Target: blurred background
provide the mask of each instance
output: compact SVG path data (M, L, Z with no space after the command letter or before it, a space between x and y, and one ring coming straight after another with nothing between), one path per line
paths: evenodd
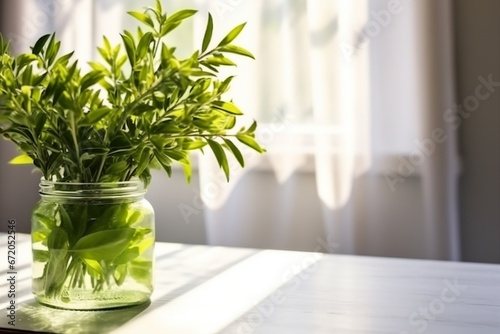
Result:
M282 0L260 1L226 0L163 0L168 13L185 8L195 8L200 12L168 37L168 44L178 46L178 57L186 57L201 45L208 11L214 16L214 40L221 39L233 27L242 22L248 23L236 43L256 54L256 61L237 60L239 66L222 75L236 75L230 97L250 116L259 121L258 139L269 151L263 157L244 151L248 166L243 170L232 164L232 180L227 183L211 155L194 157L197 170L190 185L186 184L180 168L175 170L171 180L159 172L155 172L147 197L156 209L157 240L170 242L330 252L335 253L500 263L500 0ZM98 58L95 47L101 44L103 34L118 44L120 31L136 27L136 22L125 11L153 5L154 1L110 0L24 0L0 2L0 32L11 41L15 52L25 52L43 34L54 31L62 42L62 52L76 51L75 57L84 61ZM0 139L0 231L5 231L8 219L16 219L18 232L30 232L30 210L38 199L39 175L29 167L11 166L6 163L18 153L10 143Z

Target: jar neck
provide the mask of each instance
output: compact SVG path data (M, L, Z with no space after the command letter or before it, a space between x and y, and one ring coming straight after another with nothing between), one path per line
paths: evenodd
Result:
M85 183L59 182L49 181L42 179L40 183L40 190L39 192L42 198L53 199L73 199L77 200L108 199L140 199L144 197L146 190L142 181L138 180L116 182L96 183Z

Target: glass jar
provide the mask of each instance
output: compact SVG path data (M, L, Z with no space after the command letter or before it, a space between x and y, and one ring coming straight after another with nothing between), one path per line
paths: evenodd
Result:
M56 182L42 180L40 184L41 199L33 209L32 220L33 292L37 301L43 304L64 309L87 310L114 308L140 304L148 301L153 289L154 211L149 202L144 199L145 189L141 181L134 181L107 183L78 183Z

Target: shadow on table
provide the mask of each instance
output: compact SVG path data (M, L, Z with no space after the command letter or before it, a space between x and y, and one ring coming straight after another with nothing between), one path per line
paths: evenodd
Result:
M29 324L29 328L17 328L21 330L35 330L39 332L60 333L107 333L123 325L144 311L150 306L150 302L145 303L137 306L113 310L99 311L72 311L52 308L41 305L34 301L23 304L18 310L17 316L20 324Z

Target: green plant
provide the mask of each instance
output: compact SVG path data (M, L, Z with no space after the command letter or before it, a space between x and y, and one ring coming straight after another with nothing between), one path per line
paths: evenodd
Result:
M0 133L16 144L25 154L14 159L12 163L33 163L47 180L79 182L104 182L129 180L134 177L141 178L147 185L150 181L150 167L161 166L170 176L172 163L176 160L183 165L188 181L191 175L189 152L209 145L228 179L230 171L225 151L231 152L243 167L244 161L241 152L231 139L234 138L260 152L264 151L254 139L255 124L230 134L242 112L232 102L223 100L222 95L229 90L232 77L218 80L218 67L236 65L225 55L231 53L253 58L250 52L232 43L244 27L244 23L237 26L213 49L208 49L212 37L213 21L210 15L201 48L186 59L178 59L175 55L175 47L169 47L162 39L193 14L196 10L183 10L168 16L163 11L159 0L156 7L129 13L146 26L146 30L139 29L135 36L127 30L122 35L123 45L112 46L105 36L103 46L97 49L104 61L89 63L93 70L83 75L76 61L71 61L72 53L58 57L59 43L52 34L41 37L32 48L32 52L13 57L9 52L9 45L0 37Z
M97 183L124 181L138 178L148 185L151 179L150 168L162 168L171 176L173 162L182 164L188 182L191 176L190 152L207 147L214 153L220 167L229 180L230 170L226 151L232 154L243 168L245 159L235 142L236 140L259 152L265 152L255 139L256 123L235 131L237 118L243 114L234 103L223 99L223 94L227 92L234 77L221 78L217 70L222 66L236 66L226 55L233 54L254 58L250 52L232 43L246 24L235 27L214 48L210 49L213 30L213 20L210 14L200 50L195 51L188 59L178 59L175 54L175 48L166 44L163 39L185 20L195 14L196 10L182 10L168 16L163 10L161 2L157 0L155 7L150 7L141 12L128 12L145 26L134 34L125 30L121 36L123 44L112 45L105 36L102 47L97 48L103 61L89 62L92 70L84 74L71 54L58 56L60 45L54 34L41 37L32 48L32 52L14 56L10 52L8 43L0 34L0 134L15 143L23 153L12 160L13 164L33 163L46 180L62 182ZM105 227L113 233L104 233L96 225L98 211L90 220L88 202L78 205L56 202L36 209L33 220L37 230L32 232L33 242L42 244L33 254L36 260L45 262L44 274L36 283L46 296L67 301L68 297L63 297L65 284L80 286L85 275L90 275L93 289L100 290L114 278L117 285L124 273L117 275L116 258L127 258L120 270L125 272L141 254L133 249L139 244L148 243L152 235L137 227L126 204L115 204L100 208L106 215L125 218L110 220ZM100 251L96 244L120 245L119 249Z

